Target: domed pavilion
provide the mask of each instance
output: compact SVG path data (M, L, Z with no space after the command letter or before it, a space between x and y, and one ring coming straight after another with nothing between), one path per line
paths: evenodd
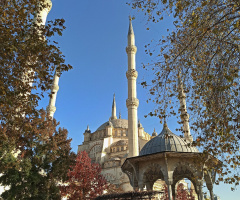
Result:
M175 192L176 184L181 180L185 178L189 179L193 184L199 200L203 199L202 187L203 183L203 179L205 179L207 187L213 199L213 185L215 178L215 170L207 171L207 166L213 162L209 160L213 157L203 158L203 154L199 152L197 148L191 145L191 143L184 138L172 133L165 122L161 133L146 143L140 152L139 156L128 158L125 161L122 166L122 171L128 175L132 187L136 190L142 190L145 188L150 191L153 190L153 186L156 181L160 179L165 182L168 187L168 192L169 200L175 199ZM205 162L199 162L200 160Z

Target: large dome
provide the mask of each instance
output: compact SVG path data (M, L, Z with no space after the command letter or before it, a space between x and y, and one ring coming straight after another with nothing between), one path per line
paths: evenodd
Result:
M182 138L178 136L171 132L169 128L168 129L167 124L164 124L164 127L162 131L159 135L155 137L145 144L141 151L140 152L140 156L145 155L157 153L162 152L198 152L197 148L189 146L187 142Z
M115 128L128 128L128 120L124 119L112 119L110 122L114 129ZM100 126L97 130L97 131L102 130L103 130L107 127L105 126L109 126L109 121L106 122Z

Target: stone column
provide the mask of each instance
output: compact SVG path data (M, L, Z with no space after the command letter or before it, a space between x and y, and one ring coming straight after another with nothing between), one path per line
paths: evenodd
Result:
M143 191L144 185L142 181L139 181L138 184L140 192L141 191Z
M172 184L172 199L175 200L176 198L175 188L176 184Z
M147 191L152 191L153 189L153 183L151 182L147 182L146 185Z
M202 180L199 180L197 183L197 187L196 188L197 190L198 200L203 200L203 196L202 187L203 183Z
M137 113L137 109L139 104L139 100L137 98L136 85L136 81L138 74L136 70L135 57L135 56L137 49L135 45L135 38L132 25L131 18L130 21L128 35L128 45L126 49L126 50L128 57L128 70L126 74L128 81L128 98L126 102L126 103L128 110L128 137L129 157L139 156L138 141L138 126Z
M213 185L211 184L207 184L207 187L209 191L211 200L214 200L213 187Z
M166 182L168 189L168 194L169 200L173 200L173 194L172 190L173 180L172 179L168 179L168 181Z

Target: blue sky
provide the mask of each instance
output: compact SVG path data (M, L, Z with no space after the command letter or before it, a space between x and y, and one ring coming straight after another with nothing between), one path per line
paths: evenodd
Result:
M148 44L151 40L158 39L167 33L167 29L173 29L172 20L170 17L157 24L148 24L144 15L133 10L127 5L125 0L52 0L53 6L51 11L48 16L48 20L56 18L64 18L66 21L66 29L62 37L54 38L58 41L62 51L66 58L66 63L73 65L73 70L65 73L61 76L59 84L60 88L57 97L55 118L60 122L60 126L65 128L69 131L69 135L72 139L72 145L73 151L77 152L77 145L82 144L83 140L83 134L88 124L93 133L101 124L107 121L111 115L111 110L113 94L116 93L117 113L121 111L122 118L127 119L127 110L126 106L127 92L127 80L125 74L127 70L127 56L125 49L127 44L128 20L129 15L137 17L133 22L133 26L136 38L136 45L138 49L136 57L137 61L137 70L139 74L137 84L137 93L140 103L138 111L138 116L146 132L152 134L154 127L159 134L161 132L162 126L157 118L143 118L146 114L154 109L155 105L150 103L145 103L149 96L147 90L142 88L140 84L142 80L151 78L151 71L147 72L141 68L141 63L146 63L152 60L145 53L144 45ZM235 192L230 192L230 186L222 185L214 188L214 192L220 196L222 200L234 200L239 199L240 193L240 188ZM177 134L179 134L174 130L179 127L176 119L172 118L168 120L168 125L171 130ZM42 99L41 106L45 108L48 103L48 98ZM150 25L150 31L146 30Z

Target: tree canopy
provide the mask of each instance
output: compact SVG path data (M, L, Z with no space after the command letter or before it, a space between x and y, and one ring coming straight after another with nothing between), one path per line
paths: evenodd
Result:
M179 0L132 0L132 7L142 10L148 16L148 20L155 23L159 22L168 15L174 16L174 20L175 29L166 36L168 37L159 39L157 43L146 45L147 53L153 57L153 62L142 67L153 70L154 78L149 82L143 82L142 85L149 88L150 94L153 96L149 99L157 103L158 107L155 111L150 113L150 115L155 115L162 119L167 113L169 116L178 115L175 108L181 109L178 102L179 98L178 83L179 77L183 83L190 119L191 130L195 135L195 144L201 148L204 152L209 153L219 158L223 162L223 167L218 169L219 176L218 181L238 185L240 178L238 174L240 165L239 142L239 130L240 110L239 92L240 86L239 82L240 34L240 2L237 0L205 0L201 1Z
M52 40L52 36L57 35L62 35L62 32L65 28L63 19L57 19L54 21L47 22L45 26L41 24L41 19L37 17L39 12L49 6L45 0L12 0L14 1L1 0L0 17L0 72L0 120L3 122L10 122L14 117L21 116L23 112L27 116L35 113L38 102L44 94L51 86L55 69L61 72L71 69L71 66L65 64L64 56L60 50L57 42Z
M57 185L57 181L66 179L67 171L74 159L74 155L71 151L70 140L65 129L57 128L59 124L55 120L48 117L44 110L40 110L38 106L41 99L51 87L53 80L54 73L57 69L59 76L63 72L73 68L69 65L65 64L64 56L60 50L57 42L51 38L55 35L61 35L65 28L63 19L57 19L53 21L48 21L45 26L38 13L50 8L49 0L2 0L0 10L0 118L0 184L6 186L10 186L9 190L5 191L1 196L5 199L60 199L60 194Z

